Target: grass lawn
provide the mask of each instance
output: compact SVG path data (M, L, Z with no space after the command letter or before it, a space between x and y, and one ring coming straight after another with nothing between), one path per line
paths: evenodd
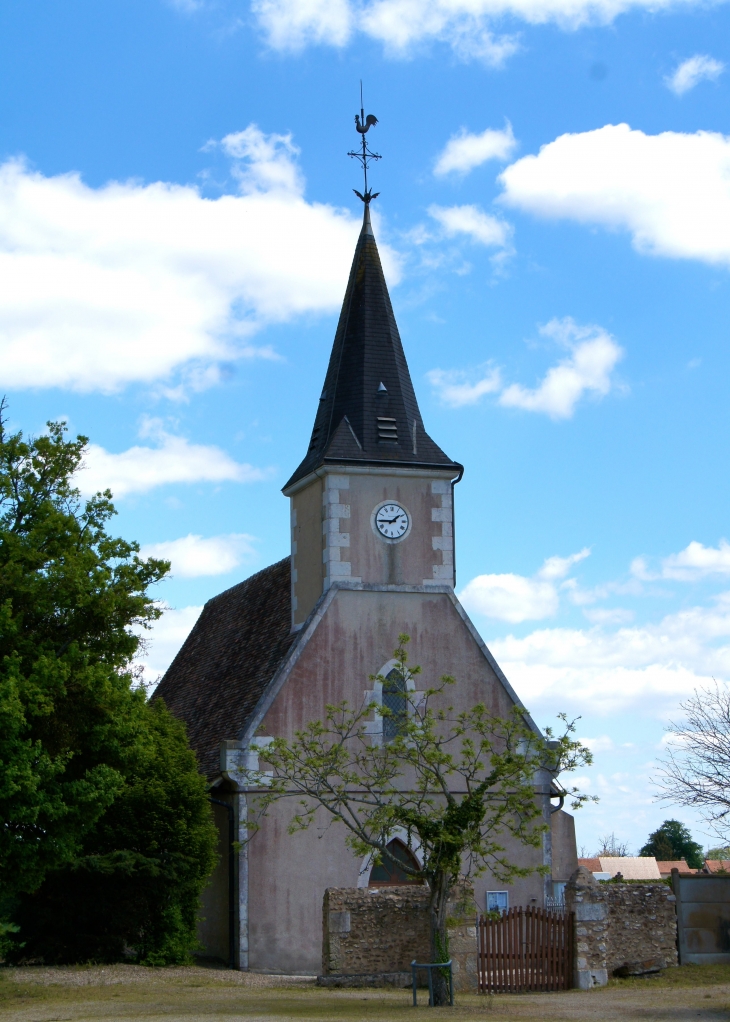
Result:
M46 968L36 967L0 969L0 1018L28 1022L75 1022L79 1020L128 1020L202 1022L285 1022L296 1019L358 1022L447 1018L457 1022L487 1017L487 1022L524 1019L567 1020L604 1020L672 1022L715 1022L730 1019L730 966L684 966L648 979L612 980L607 987L587 992L493 996L461 995L455 1008L429 1009L426 1005L412 1008L410 991L378 990L323 990L308 982L196 967L161 969L118 965ZM427 1001L427 992L421 991L418 998Z

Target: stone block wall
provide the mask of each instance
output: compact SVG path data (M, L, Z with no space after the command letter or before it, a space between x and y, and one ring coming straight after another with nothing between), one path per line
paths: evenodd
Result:
M410 885L401 887L331 888L326 890L323 905L323 975L342 974L370 974L410 972L411 960L430 961L430 932L428 911L429 889L425 886Z
M575 958L574 985L581 989L606 984L610 975L626 964L652 961L667 966L677 966L675 898L670 887L664 884L599 883L587 869L579 867L567 883L565 891L566 910L575 913Z
M603 890L590 871L581 866L576 870L567 883L564 894L566 911L575 913L575 937L574 948L575 958L573 982L575 987L586 989L607 984L608 978L606 958L608 943L608 911Z
M448 926L449 952L452 962L452 972L455 990L465 992L476 992L478 988L478 974L477 931L474 918L470 923L464 921Z

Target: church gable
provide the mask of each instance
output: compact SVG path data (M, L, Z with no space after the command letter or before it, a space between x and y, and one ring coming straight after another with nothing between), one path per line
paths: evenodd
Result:
M479 635L450 587L380 586L336 583L321 599L267 692L263 695L256 712L250 716L242 742L243 749L260 729L267 735L289 735L313 720L324 718L327 704L337 704L346 699L353 708L372 698L370 676L386 669L402 631L410 636L409 656L423 668L418 687L430 687L445 673L454 674L458 683L443 697L460 711L482 702L496 715L507 716L520 700ZM528 716L527 721L538 733L538 729Z

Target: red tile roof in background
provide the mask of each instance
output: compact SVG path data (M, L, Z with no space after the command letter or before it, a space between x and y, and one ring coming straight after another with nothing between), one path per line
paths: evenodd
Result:
M705 865L706 870L710 873L726 872L730 873L730 860L706 860Z
M591 858L578 858L578 864L593 872L601 872L601 867L600 860L596 857Z

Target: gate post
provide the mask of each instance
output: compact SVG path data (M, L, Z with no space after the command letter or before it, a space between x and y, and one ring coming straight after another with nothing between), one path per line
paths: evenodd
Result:
M575 988L584 989L606 985L608 981L607 963L608 910L604 894L598 882L585 867L579 866L566 885L564 896L566 911L575 915L573 983Z

